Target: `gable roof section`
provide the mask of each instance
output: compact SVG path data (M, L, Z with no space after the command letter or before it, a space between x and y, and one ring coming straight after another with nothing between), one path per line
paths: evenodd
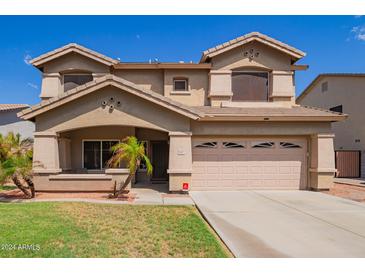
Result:
M30 63L36 67L39 67L45 63L60 57L69 53L74 52L82 55L109 66L119 63L120 62L116 60L84 47L75 43L71 43L62 47L49 52L42 55L31 60Z
M296 103L298 103L299 104L302 99L308 94L312 91L313 87L322 79L326 77L365 77L365 73L322 73L317 76L303 91L296 99Z
M132 94L168 109L176 112L193 119L198 119L202 114L202 113L180 103L165 97L150 90L143 89L130 82L113 75L108 75L70 90L56 97L43 101L40 103L18 113L18 117L29 120L43 113L86 95L92 92L108 86L114 86Z
M346 114L339 113L323 109L313 107L299 106L287 107L248 107L222 107L220 108L207 106L195 107L198 110L204 112L204 117L200 120L215 121L290 121L330 121L330 122L343 120L347 118Z
M27 108L30 106L27 104L0 104L0 111L7 111L21 109Z
M262 34L258 32L252 32L234 39L204 51L200 61L200 63L206 62L210 58L235 48L253 41L257 41L283 52L293 57L294 60L296 61L306 55L305 52L299 50L286 44L281 42L266 35Z

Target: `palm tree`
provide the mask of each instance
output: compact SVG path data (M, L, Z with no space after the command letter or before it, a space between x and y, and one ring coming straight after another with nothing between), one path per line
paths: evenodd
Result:
M153 167L149 159L146 154L144 143L140 141L134 136L127 136L122 142L115 145L110 149L113 153L107 164L110 167L119 167L122 162L126 162L127 168L129 168L129 174L126 180L120 185L119 189L115 192L114 197L118 197L121 192L126 188L131 181L142 161L145 163L148 175L151 175Z
M32 198L35 196L35 192L34 185L32 181L32 168L33 142L31 138L22 139L19 133L15 135L12 131L5 136L0 134L0 182L4 183L11 181L24 193L27 198Z

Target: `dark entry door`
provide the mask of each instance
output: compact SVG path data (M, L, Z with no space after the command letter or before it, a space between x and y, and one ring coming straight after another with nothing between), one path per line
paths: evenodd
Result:
M169 147L167 141L152 141L151 144L152 159L153 171L151 180L156 181L167 181L168 179L167 168L168 170L168 161L169 157L168 155L169 151Z

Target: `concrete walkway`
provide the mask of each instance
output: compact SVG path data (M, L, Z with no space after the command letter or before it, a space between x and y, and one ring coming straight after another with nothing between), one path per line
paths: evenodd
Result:
M178 195L168 194L167 191L163 191L158 185L157 187L145 188L133 188L130 195L136 197L130 201L122 200L110 199L80 198L76 197L68 198L36 198L28 200L29 199L12 199L4 198L0 197L0 202L14 203L25 202L85 202L105 204L127 204L132 205L136 204L141 205L195 205L189 195Z
M230 249L236 257L365 257L365 205L363 204L317 192L301 191L211 191L207 192L190 192L191 196L199 209L207 220Z

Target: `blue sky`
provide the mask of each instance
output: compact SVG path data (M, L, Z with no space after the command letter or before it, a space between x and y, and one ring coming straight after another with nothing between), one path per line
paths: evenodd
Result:
M203 50L252 31L258 31L280 40L306 52L307 56L298 63L310 65L309 70L297 73L297 95L303 90L317 74L325 72L365 72L365 17L351 16L0 16L0 58L1 62L0 71L0 103L26 103L33 104L39 101L38 96L40 92L41 76L38 70L27 64L27 60L71 42L76 42L113 58L119 58L123 61L146 61L157 58L161 61L198 61Z

